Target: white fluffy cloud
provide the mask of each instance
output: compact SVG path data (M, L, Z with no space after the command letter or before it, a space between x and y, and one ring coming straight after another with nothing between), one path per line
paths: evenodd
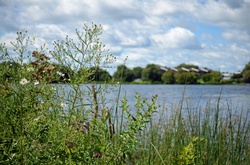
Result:
M186 29L179 27L175 27L177 28L170 29L167 33L161 34L152 35L153 40L164 48L171 48L182 49L180 48L187 49L196 49L200 48L200 45L194 34L190 31Z
M8 43L14 39L15 31L20 30L27 30L31 36L35 36L41 41L45 41L48 45L54 40L61 40L67 35L74 37L75 28L81 28L82 22L103 24L104 29L101 38L103 42L118 59L117 65L121 64L128 55L127 67L145 66L149 63L154 63L173 67L182 63L191 63L199 65L201 67L209 67L213 69L225 71L237 71L243 68L246 63L250 60L250 11L250 0L195 0L191 1L175 0L128 0L124 1L102 0L45 0L41 1L27 0L11 0L9 1L0 1L0 17L1 21L0 32L0 41Z

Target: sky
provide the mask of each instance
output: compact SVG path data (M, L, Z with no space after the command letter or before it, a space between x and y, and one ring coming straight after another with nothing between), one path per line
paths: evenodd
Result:
M14 41L16 37L16 31L28 31L28 36L35 36L38 42L45 42L50 46L54 40L60 40L64 39L66 35L75 36L75 29L81 29L85 21L89 26L93 22L98 25L102 24L103 28L103 32L100 39L117 59L113 66L122 65L127 57L125 65L131 69L138 66L144 67L148 64L156 64L169 67L175 67L182 63L198 65L201 68L205 67L222 72L232 72L241 71L250 60L250 0L126 0L122 1L110 0L0 0L0 42L10 46L10 41Z

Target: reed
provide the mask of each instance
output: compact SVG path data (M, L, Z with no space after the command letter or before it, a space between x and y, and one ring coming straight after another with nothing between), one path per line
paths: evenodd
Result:
M208 101L207 106L203 109L190 107L190 102L186 101L186 106L178 106L183 108L182 109L174 108L169 110L163 109L161 111L161 116L165 116L167 120L161 120L153 126L150 126L149 129L140 135L140 141L141 147L138 152L142 155L141 159L138 157L140 164L250 164L250 131L249 112L242 109L233 113L233 108L227 105L226 109L220 108L220 97L215 104ZM154 151L150 151L150 146L153 146ZM149 151L151 156L147 156Z

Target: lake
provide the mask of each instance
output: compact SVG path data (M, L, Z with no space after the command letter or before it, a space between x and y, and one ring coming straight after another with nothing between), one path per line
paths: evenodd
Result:
M213 109L217 108L219 98L219 106L221 110L225 110L225 113L230 110L234 114L239 114L243 109L244 113L246 112L250 112L250 85L152 85L122 84L121 86L120 99L125 96L128 100L129 105L132 110L134 109L134 105L136 101L135 96L136 91L141 94L142 98L146 98L150 99L154 95L158 95L157 105L158 104L162 106L158 110L162 115L161 111L169 110L167 111L175 110L182 105L183 111L188 110L204 111L208 108ZM116 100L118 96L119 89L119 85L115 85L109 92L104 95L107 104L100 104L99 108L100 107L107 107L110 109L115 109L116 104ZM91 84L83 85L83 89L89 87L91 90ZM98 88L103 85L97 84L95 89L99 89ZM248 114L250 118L250 113L248 113Z

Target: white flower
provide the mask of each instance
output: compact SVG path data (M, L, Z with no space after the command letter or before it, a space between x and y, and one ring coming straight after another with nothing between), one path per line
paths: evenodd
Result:
M21 79L20 84L23 85L27 84L29 82L26 78L22 78L24 79Z
M27 70L27 71L31 72L29 71L34 71L34 68L33 67L29 67Z
M36 81L35 80L34 85L38 85L39 83L39 81Z
M61 104L61 108L62 106L63 108L67 106L66 105L63 101Z
M57 74L60 76L64 77L66 75L64 73L57 71Z

